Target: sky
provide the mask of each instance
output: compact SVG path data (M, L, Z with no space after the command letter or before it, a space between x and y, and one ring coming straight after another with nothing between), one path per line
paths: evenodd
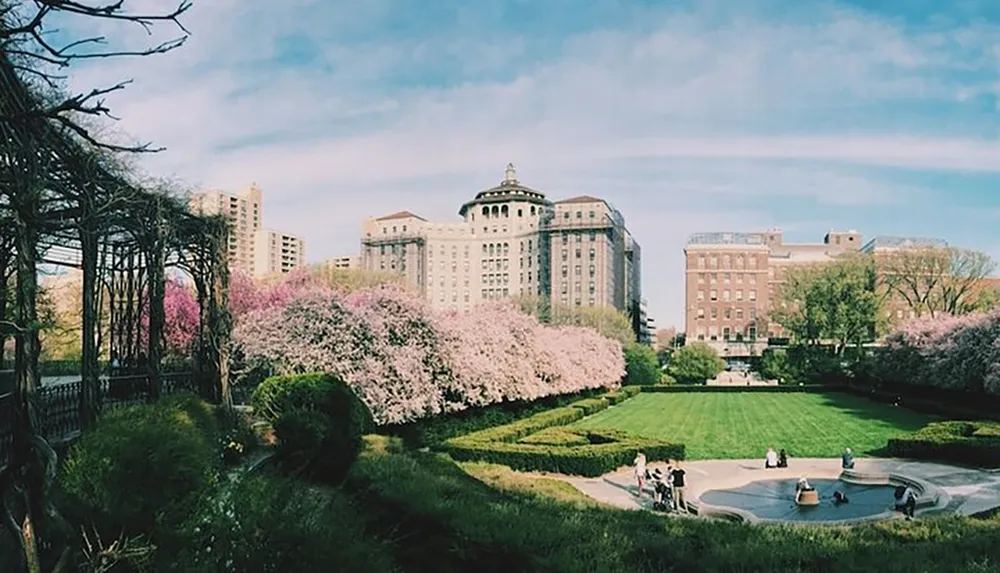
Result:
M108 128L110 135L167 148L138 162L148 173L175 178L191 189L218 188L236 192L255 182L264 190L264 225L304 237L310 262L358 252L362 219L406 209L432 220L457 220L460 204L501 181L506 163L515 163L520 181L555 200L584 194L602 197L619 209L642 248L644 296L658 327L683 325L683 247L691 232L783 230L787 240L819 242L829 229L857 229L866 237L896 235L944 238L954 245L1000 254L1000 1L861 0L837 2L745 0L677 2L642 0L481 0L469 3L404 0L197 0L182 20L192 36L180 50L156 57L89 61L70 70L69 88L81 91L131 78L134 82L105 101L120 119ZM104 34L112 47L140 48L179 33L163 23L149 37L138 27L67 20L60 35ZM130 0L136 9L170 9L168 0Z

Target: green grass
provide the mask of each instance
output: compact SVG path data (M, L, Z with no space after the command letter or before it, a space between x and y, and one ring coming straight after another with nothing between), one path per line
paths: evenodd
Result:
M643 393L628 401L573 424L581 428L613 428L646 437L684 443L688 460L762 458L768 447L785 448L791 457L836 457L848 446L858 455L874 454L885 447L889 438L919 429L934 419L926 415L844 394L786 393Z

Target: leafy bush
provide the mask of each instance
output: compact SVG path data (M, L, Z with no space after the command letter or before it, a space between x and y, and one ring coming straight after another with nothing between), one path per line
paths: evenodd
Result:
M219 458L216 439L205 430L217 427L204 406L189 398L172 398L150 405L131 406L110 411L71 450L62 468L58 481L68 516L78 523L94 523L102 532L116 536L121 532L145 534L155 530L158 524L170 525L187 514L193 501L216 480Z
M582 410L584 416L588 416L608 408L610 404L608 401L599 397L577 401L570 404L570 407L576 408Z
M556 427L554 428L547 428L521 439L519 443L564 446L573 446L589 444L590 442L587 437L578 433L561 428Z
M647 345L636 343L631 343L624 348L624 352L626 367L626 383L630 385L651 385L659 382L661 375L660 363L655 351Z
M484 430L449 440L443 444L443 449L455 459L462 461L480 461L505 465L515 469L529 471L545 471L592 477L596 477L632 462L637 451L642 450L650 461L684 458L684 446L661 441L636 437L617 431L578 430L560 427L581 419L585 411L572 405L539 414L512 424ZM584 439L585 443L570 438L568 434L575 434ZM548 434L532 439L527 438L547 430Z
M761 376L767 380L777 380L783 383L790 383L794 382L792 372L789 363L787 351L783 349L769 348L764 350L761 356L759 370Z
M330 375L321 373L273 377L266 380L255 391L252 400L263 416L272 422L279 444L278 456L281 461L295 469L306 469L317 479L336 482L342 479L361 450L363 435L373 427L371 415L367 408L348 386Z
M713 348L704 343L695 342L676 351L673 356L670 367L670 374L682 384L703 384L708 380L713 378L725 369L725 361L721 359Z
M387 572L394 571L388 548L366 534L363 518L347 496L335 489L321 489L283 478L255 476L243 478L234 485L225 484L213 493L216 500L203 504L181 529L181 550L162 569L180 572L227 571L253 572L276 571L320 571L329 570Z
M1000 467L1000 424L993 422L948 421L932 423L909 435L888 440L887 449L893 457L940 460L986 467Z
M664 386L671 386L677 384L677 380L673 377L667 373L663 373L660 378L659 385Z
M483 429L502 425L526 418L543 411L567 405L603 391L589 389L578 393L546 397L533 401L504 402L423 419L406 424L380 427L378 432L400 437L411 447L432 447L451 438ZM611 392L602 396L611 403L616 403L607 397L617 393Z

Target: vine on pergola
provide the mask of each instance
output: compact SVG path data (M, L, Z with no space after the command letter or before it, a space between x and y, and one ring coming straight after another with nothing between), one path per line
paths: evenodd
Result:
M0 0L0 287L0 347L7 336L15 340L14 444L8 461L0 467L0 519L20 545L23 569L32 573L67 570L75 536L48 495L56 470L56 454L41 433L38 402L39 372L38 265L53 262L79 267L83 274L80 418L84 429L93 424L100 410L99 369L102 296L109 297L109 347L112 355L133 356L146 353L142 365L155 398L161 380L160 361L163 350L163 283L168 265L186 269L196 281L202 312L202 336L197 355L201 387L223 404L229 404L226 349L230 324L227 307L228 272L225 249L229 230L224 219L193 216L179 197L139 184L115 155L159 151L148 144L125 144L96 136L92 122L113 117L104 97L125 87L128 81L75 94L65 92L61 73L77 61L119 57L141 57L170 52L183 44L188 35L179 19L192 5L185 0L170 12L152 15L127 13L124 0L108 3L62 0ZM56 46L46 26L52 16L99 19L139 26L147 30L161 22L177 27L178 38L132 51L108 49L104 37L89 37ZM149 335L143 349L139 332L144 304L149 316ZM6 287L11 276L14 283L12 301ZM53 252L73 253L54 262ZM13 302L12 320L4 320Z

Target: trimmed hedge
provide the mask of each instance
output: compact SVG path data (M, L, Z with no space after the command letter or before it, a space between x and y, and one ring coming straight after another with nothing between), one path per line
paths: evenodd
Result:
M887 446L888 453L895 457L938 460L985 467L1000 467L1000 424L993 422L948 421L932 423L911 434L889 440Z
M441 448L458 461L480 461L499 464L523 471L543 471L591 477L596 477L631 463L637 451L643 451L649 461L661 461L671 459L684 459L684 445L633 436L617 430L577 430L563 427L587 416L630 398L640 392L638 387L626 387L601 397L574 402L568 406L540 413L514 423L478 431L446 441Z
M697 385L660 385L640 387L638 391L656 393L745 393L749 392L762 393L825 393L841 391L839 386L813 384L800 386L790 385L764 386L719 386Z

